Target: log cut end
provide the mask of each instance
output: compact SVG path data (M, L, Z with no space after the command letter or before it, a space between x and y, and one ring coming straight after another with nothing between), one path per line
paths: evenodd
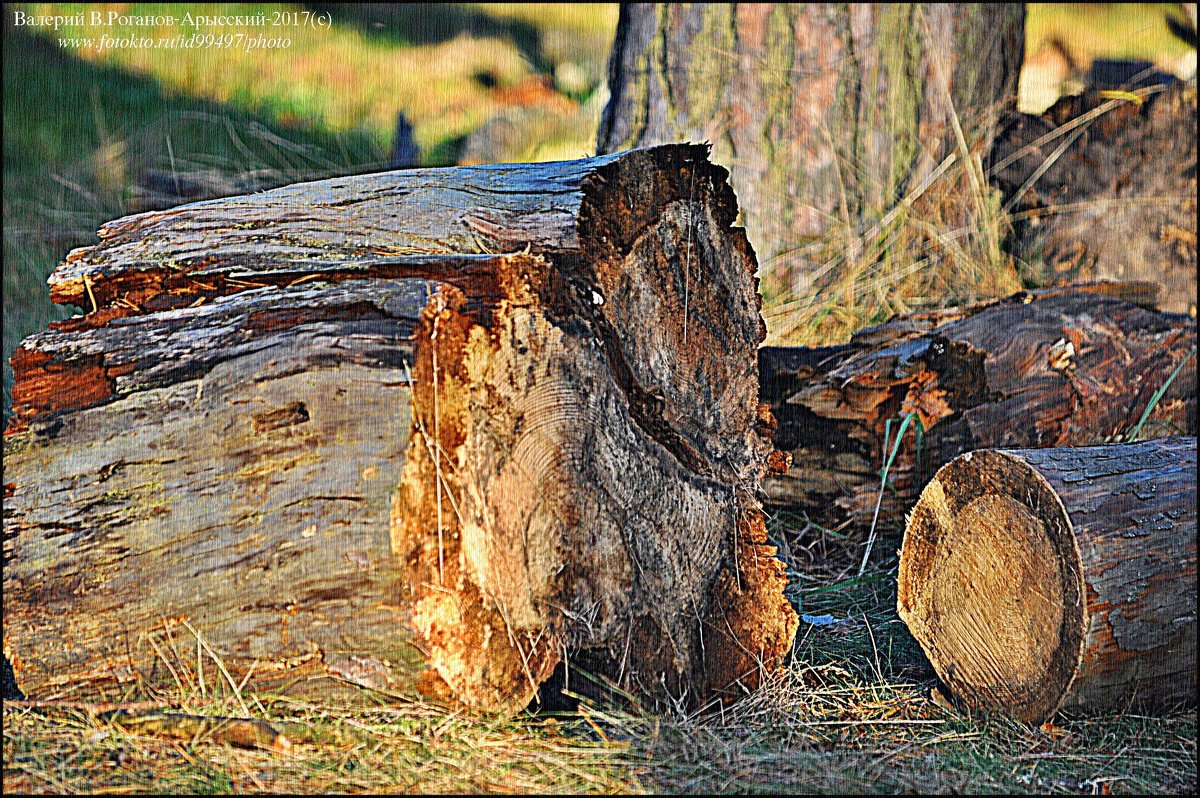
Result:
M756 352L763 337L754 253L739 227L735 194L703 145L673 145L569 162L424 170L340 178L132 217L105 225L100 244L71 254L52 280L55 298L95 308L26 342L15 359L14 422L6 439L6 473L14 452L13 501L6 500L5 641L22 684L38 690L58 679L96 673L165 617L186 619L210 644L259 673L268 661L290 675L297 660L338 679L423 691L477 710L511 712L527 706L561 663L649 699L697 707L752 687L789 652L798 619L783 595L785 571L767 542L757 493L769 463L771 418L759 406ZM162 672L151 655L135 650L125 667L130 675ZM126 553L147 554L136 571L121 566ZM145 574L168 574L141 591Z
M898 611L940 676L956 697L974 709L999 710L1026 722L1041 722L1059 707L1078 668L1087 623L1081 565L1069 516L1051 486L1034 468L1002 451L983 451L963 455L941 469L924 490L909 519L898 575Z
M414 430L393 513L392 545L405 571L406 601L439 680L458 701L476 708L509 711L528 705L559 663L586 669L629 692L660 700L683 696L696 705L751 687L790 650L797 619L783 595L783 568L766 542L756 491L766 470L770 445L761 437L755 353L763 335L752 250L733 222L737 206L723 170L710 164L702 146L640 150L595 172L582 185L578 255L511 255L498 272L488 314L476 313L470 294L446 286L427 309L415 335ZM516 233L492 227L488 235L514 248Z

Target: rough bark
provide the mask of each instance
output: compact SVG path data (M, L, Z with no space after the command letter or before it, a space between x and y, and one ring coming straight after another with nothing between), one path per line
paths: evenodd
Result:
M821 348L763 348L760 352L761 396L770 405L779 425L775 445L793 456L788 473L766 479L767 501L806 513L823 526L840 529L848 521L859 531L871 525L880 492L880 472L891 451L902 419L911 413L920 420L924 433L919 448L911 421L889 472L878 519L882 529L900 531L905 514L932 473L962 452L991 447L1061 447L1111 442L1130 432L1178 366L1182 368L1143 424L1142 437L1196 433L1196 328L1194 319L1155 311L1128 301L1151 302L1156 290L1151 284L1101 284L1026 292L992 303L911 314L859 332L848 344Z
M763 335L750 249L723 169L709 164L704 146L675 146L565 163L420 170L337 179L129 217L104 226L99 246L73 251L51 280L52 297L93 311L26 341L15 355L14 419L6 433L5 647L23 689L38 696L65 684L92 691L115 679L160 677L183 621L201 633L237 678L335 676L395 690L411 688L476 709L510 711L526 706L559 663L576 664L654 701L685 694L693 705L751 686L789 650L797 619L784 598L785 572L768 545L756 493L767 464L769 417L758 405L754 352Z
M1100 279L1153 281L1164 288L1162 307L1168 311L1196 314L1196 157L1197 126L1196 85L1176 83L1140 91L1137 95L1106 96L1094 91L1061 100L1041 116L1018 114L1007 119L992 151L992 180L1003 192L1017 219L1011 243L1014 254L1027 264L1026 284L1048 285Z
M246 291L203 306L138 316L87 328L87 316L26 340L13 358L20 418L4 437L5 486L4 648L21 687L30 695L109 693L135 678L167 682L170 668L194 674L196 643L184 620L202 635L240 680L252 668L261 687L315 676L344 675L377 687L406 688L418 655L404 626L386 529L410 423L409 394L403 363L412 357L411 333L426 296L419 282L379 280L336 291L303 286Z
M836 220L865 230L931 176L943 158L956 150L955 118L969 144L989 145L997 114L1014 108L1017 79L1023 55L1024 10L1020 4L634 4L623 4L609 67L610 100L599 127L598 152L672 141L712 141L715 159L730 169L769 287L806 295L816 263L806 261L803 243L826 234ZM965 223L975 211L970 190L940 198L948 224Z
M1161 708L1196 703L1196 438L1161 439L1137 444L1038 450L990 450L964 454L940 470L923 492L909 522L899 563L898 611L953 694L973 709L1000 710L1026 722L1041 723L1059 709Z

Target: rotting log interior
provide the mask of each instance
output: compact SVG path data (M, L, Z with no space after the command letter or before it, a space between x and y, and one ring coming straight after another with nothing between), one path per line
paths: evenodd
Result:
M513 257L497 281L504 297L486 323L470 318L465 294L444 288L417 331L416 395L417 421L393 526L393 540L406 566L415 626L430 647L448 692L469 703L523 706L563 659L576 659L623 689L660 700L685 696L691 705L752 687L789 649L796 618L782 594L786 577L767 542L761 513L750 488L761 478L768 449L758 424L754 350L763 335L753 285L754 256L733 222L727 187L693 165L678 163L678 177L647 192L637 173L624 164L599 174L584 194L580 248L591 256L552 261ZM658 202L657 218L644 210Z
M756 494L767 461L770 415L758 406L754 351L762 337L752 251L738 227L734 194L702 146L671 146L573 162L428 170L337 179L129 217L104 226L98 246L74 251L51 279L53 297L91 311L27 341L15 358L14 418L6 433L5 587L29 612L6 612L5 647L27 692L165 674L148 640L189 618L238 675L337 676L393 690L411 685L481 710L523 707L564 655L623 687L696 706L749 689L789 651L797 619L783 596L784 570L768 545ZM149 487L163 494L146 518L107 514L108 501L126 500L135 516ZM462 626L436 600L447 583L458 592ZM68 511L61 497L82 487L96 496ZM95 574L80 600L70 595L84 571ZM360 413L357 386L381 392ZM387 442L387 464L376 462L373 442ZM428 294L425 279L442 284L416 321ZM392 480L390 510L376 488ZM156 451L141 458L117 439ZM404 299L376 296L393 285ZM47 468L51 491L38 488Z
M941 469L926 487L910 517L901 555L897 601L899 613L952 693L973 709L999 710L1027 722L1042 722L1060 708L1111 709L1134 705L1160 707L1195 700L1196 654L1195 438L1173 438L1126 445L1036 450L988 450L964 454Z

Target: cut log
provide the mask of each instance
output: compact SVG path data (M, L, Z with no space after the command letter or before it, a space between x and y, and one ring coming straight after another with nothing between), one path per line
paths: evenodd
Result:
M1136 444L1040 450L990 450L964 454L941 469L922 493L908 523L900 560L897 601L899 613L952 693L970 708L1000 711L1030 723L1042 723L1060 708L1086 710L1195 705L1197 678L1196 438L1167 438Z
M317 674L373 671L360 679L380 687L405 687L403 671L386 665L414 660L411 637L399 623L398 588L385 528L410 426L409 388L402 364L413 357L409 337L428 295L421 282L381 280L327 288L304 285L247 291L199 307L121 318L93 328L81 317L26 340L14 356L16 415L4 439L5 485L4 649L25 692L41 696L64 691L86 695L134 678L169 678L169 669L195 671L196 641L182 623L188 619L240 678L250 670L263 686Z
M1055 447L1099 444L1124 439L1152 406L1141 432L1142 437L1196 433L1196 320L1152 310L1153 285L1102 283L1027 292L983 305L912 314L857 333L848 344L821 348L765 347L760 351L761 396L770 404L779 426L775 445L793 456L788 473L766 479L768 502L807 513L812 520L831 529L850 525L860 531L871 525L880 492L880 472L890 453L902 418L914 413L924 431L919 448L911 421L889 472L879 516L880 528L901 532L904 515L935 470L963 452L990 447ZM1170 381L1164 396L1153 403L1154 394Z
M735 221L736 198L703 146L678 145L563 163L413 170L324 181L130 217L104 226L98 246L74 251L50 280L54 298L92 311L27 340L15 354L14 417L5 433L5 649L24 692L39 698L56 691L99 692L130 678L165 681L194 668L197 633L238 681L320 691L335 677L395 691L411 689L478 710L514 711L527 705L556 668L578 666L652 701L681 697L694 706L750 688L789 651L796 625L756 495L768 462L770 418L758 404L755 351L763 335L752 250Z

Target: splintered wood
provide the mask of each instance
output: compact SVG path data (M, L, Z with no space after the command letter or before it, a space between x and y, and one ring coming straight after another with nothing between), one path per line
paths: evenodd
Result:
M964 454L942 468L924 490L909 520L900 560L897 606L901 616L954 696L971 708L1000 711L1033 724L1043 722L1060 709L1163 708L1196 702L1196 438L1167 438L1137 444L1034 450L987 450Z
M759 404L755 350L763 338L753 252L739 227L735 195L704 147L679 144L572 162L421 170L340 178L129 217L106 225L96 246L73 252L51 279L52 297L93 311L26 340L15 356L14 418L5 435L5 648L21 688L38 699L60 690L101 694L130 679L165 680L210 656L247 683L325 692L348 680L390 691L418 690L477 710L516 711L529 703L557 671L571 691L587 690L578 670L651 701L699 706L752 689L790 650L797 618L783 595L786 571L768 544L757 493L771 453L772 418Z
M890 456L903 419L912 416L889 472L878 521L881 529L899 531L918 494L937 469L964 452L991 447L1032 448L1090 445L1118 441L1131 432L1148 409L1141 437L1196 433L1196 319L1153 310L1157 288L1149 283L1100 283L1026 292L978 306L917 312L859 332L847 344L820 348L764 347L760 352L761 394L779 422L776 445L793 456L787 473L766 479L765 490L769 503L805 512L820 526L863 532L871 523L880 492L880 472ZM918 446L917 421L923 432Z

